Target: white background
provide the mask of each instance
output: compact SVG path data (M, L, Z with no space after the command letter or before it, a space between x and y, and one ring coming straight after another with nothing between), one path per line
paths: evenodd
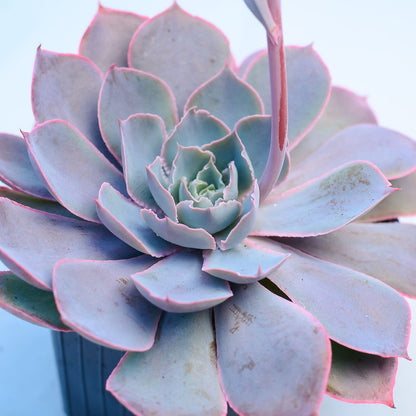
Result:
M410 0L337 0L282 0L285 37L286 45L306 45L312 43L329 67L334 84L346 87L367 97L381 124L416 138L416 80L416 24L416 3ZM0 131L19 135L19 130L31 130L33 123L30 100L31 77L36 49L39 44L46 49L60 52L77 53L79 40L97 10L97 0L0 0ZM28 324L0 310L0 416L63 416L50 341L49 331ZM215 23L229 37L232 50L238 63L249 53L266 46L263 30L247 9L242 0L178 0L179 4L188 11ZM325 397L320 415L354 416L410 416L415 414L416 363L400 360L395 391L396 411L381 405L352 405ZM152 16L170 5L171 0L102 0L103 6L133 11L143 15ZM412 336L409 348L410 356L416 357L416 333ZM412 300L411 305L415 314L416 303Z

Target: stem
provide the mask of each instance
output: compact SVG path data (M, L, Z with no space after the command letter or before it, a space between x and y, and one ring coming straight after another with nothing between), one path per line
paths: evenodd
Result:
M287 143L287 94L286 73L281 16L280 0L269 0L268 4L276 24L273 33L268 32L268 50L271 93L272 121L271 142L269 154L265 169L259 183L260 193L260 200L263 201L273 188L280 174L284 162Z

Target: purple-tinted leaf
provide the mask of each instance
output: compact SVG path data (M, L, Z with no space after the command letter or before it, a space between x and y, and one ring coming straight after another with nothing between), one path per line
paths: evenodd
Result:
M161 260L153 266L141 272L134 274L132 278L138 289L144 297L157 306L165 311L178 313L187 312L194 312L210 308L222 302L226 299L233 295L227 282L213 277L201 270L202 264L201 255L196 251L190 251L184 250Z
M150 207L155 207L155 202L148 186L145 166L153 162L160 153L162 145L166 139L166 133L163 121L159 116L148 114L137 114L120 123L122 142L122 154L123 170L129 195L137 202L143 206Z
M333 263L326 262L298 251L293 250L276 243L276 249L284 253L288 253L292 256L276 270L269 277L290 299L310 312L324 327L330 338L341 344L357 350L386 357L393 356L407 357L407 346L410 327L410 309L403 297L397 292L385 284L369 276Z
M10 272L0 272L0 307L1 307L14 315L31 323L51 329L63 331L67 331L71 330L61 321L55 302L53 294L49 291L41 290L32 286Z
M215 249L215 240L207 231L201 228L194 229L182 224L176 222L167 217L160 218L152 210L142 209L141 211L141 215L146 224L159 236L165 240L180 246L198 249Z
M326 104L330 90L330 76L327 68L319 56L310 45L304 48L296 47L285 47L287 73L288 103L288 138L291 149L312 127L321 114ZM268 73L269 67L267 52L255 59L246 72L245 80L256 89L263 101L266 115L271 113L270 78Z
M127 351L141 351L148 350L153 344L158 322L160 317L160 311L148 302L139 294L129 276L154 264L154 259L148 256L142 256L134 259L114 261L93 261L67 260L59 261L54 268L53 287L58 309L64 322L83 336L94 342L107 347Z
M254 176L252 166L242 143L238 137L234 132L227 136L202 147L202 149L212 152L215 157L215 165L220 172L221 172L228 168L230 163L234 162L238 172L238 181L239 195L249 192L253 186Z
M250 196L244 203L242 213L238 221L227 229L219 233L217 233L216 238L218 246L221 250L228 250L235 247L245 238L250 234L254 226L256 220L259 204L259 188L256 180L254 183L253 190Z
M395 192L376 206L370 211L365 214L358 219L360 221L367 221L371 222L388 220L400 217L416 216L416 172L413 173L398 179L391 181L392 187L400 189L396 192Z
M330 364L330 347L328 338L318 321L298 306L270 292L257 283L250 285L240 285L235 289L233 297L215 308L215 320L217 339L218 360L221 383L225 394L232 408L239 414L254 416L274 416L278 408L279 414L287 416L311 415L316 413L325 391Z
M161 320L159 336L151 350L143 353L128 353L122 360L111 375L107 383L107 389L126 407L136 415L144 416L163 415L182 415L223 416L226 412L226 403L219 383L216 369L215 344L211 318L211 314L207 311L198 313L186 314L165 314Z
M34 170L30 161L27 151L27 147L25 141L20 137L8 134L0 134L0 179L12 188L33 196L48 199L53 199L42 181Z
M143 24L135 34L130 45L129 56L129 66L144 71L154 74L167 82L175 96L180 115L188 98L195 89L220 71L226 61L231 62L231 57L227 40L221 32L209 23L185 13L175 2L169 9Z
M260 238L247 238L234 248L229 250L223 251L219 249L213 250L205 250L203 254L204 260L202 270L212 275L222 279L237 283L251 283L266 277L286 260L289 255L280 253L273 244L269 244L269 240Z
M107 183L104 183L101 187L97 204L97 212L100 219L105 226L115 235L127 244L141 252L156 257L162 257L175 251L177 247L158 237L146 224L143 220L140 214L140 207L129 201Z
M353 223L328 235L302 239L290 239L289 244L303 251L328 261L342 265L381 280L407 296L416 297L416 277L414 271L416 267L416 226L411 224L392 223L374 224L361 224Z
M212 116L207 112L203 110L196 111L196 108L192 108L186 112L186 113L169 138L164 144L162 150L162 155L170 168L178 150L178 144L184 147L195 146L201 146L215 140L217 140L229 134L229 130L223 122Z
M122 67L127 67L127 55L130 41L137 29L146 19L145 17L132 13L115 10L105 7L99 4L97 13L84 34L79 47L79 53L91 60L105 73L112 64Z
M0 197L4 197L31 208L49 213L68 217L73 218L78 218L70 212L56 201L34 197L5 187L0 187Z
M99 222L96 210L94 199L98 197L98 193L102 183L108 182L125 194L125 186L122 174L76 129L65 121L59 120L53 120L37 126L30 134L25 135L34 167L39 171L52 195L71 212L84 219L95 222Z
M299 164L307 157L321 146L335 134L340 131L355 124L369 123L373 124L377 123L375 116L368 104L366 98L359 96L348 90L339 87L333 86L330 93L330 97L328 103L319 119L313 128L291 152L291 158L294 166Z
M232 223L237 218L240 213L242 208L242 204L235 200L221 202L212 207L208 207L204 208L194 207L192 201L182 201L177 205L178 215L178 220L182 223L187 225L192 228L200 228L202 225L206 231L211 234L214 234L224 229Z
M5 198L0 198L0 259L9 269L32 285L45 290L52 289L52 270L55 263L61 259L93 259L100 260L128 258L138 253L126 245L106 230L103 226L83 221L50 214L23 206ZM43 252L39 256L39 250Z
M119 125L119 120L124 120L133 114L142 113L147 113L160 116L164 122L167 130L171 132L177 121L175 101L169 88L164 82L152 75L136 70L124 68L117 68L113 66L109 70L105 78L100 94L98 106L98 113L100 129L104 140L110 150L117 160L121 161L121 135Z
M264 54L266 50L259 50L255 52L254 52L247 56L239 66L238 68L238 72L237 73L240 78L245 79L246 77L245 75L248 69L251 65L259 56Z
M416 143L406 136L391 130L371 124L360 124L345 129L338 133L291 171L283 188L288 189L298 186L331 170L346 163L358 160L366 160L377 166L386 178L393 179L404 176L416 169Z
M78 55L61 54L45 51L39 48L36 59L32 87L32 100L33 110L37 123L42 123L54 119L63 119L74 126L104 154L107 150L100 136L97 119L97 104L102 82L102 75L99 69L87 59Z
M260 206L256 222L252 234L264 236L301 237L312 236L329 233L347 224L374 206L389 194L394 191L379 170L372 164L365 162L355 162L343 166L333 171L328 174L283 194L268 200Z
M382 403L394 408L393 397L393 388L395 381L398 363L398 358L386 358L375 355L367 354L349 349L333 342L332 345L332 358L331 369L328 381L327 392L329 395L335 398L356 403Z
M195 106L200 109L206 110L210 113L226 123L228 127L233 128L236 123L242 118L254 114L263 114L263 105L257 92L248 84L238 78L228 66L225 66L221 72L194 91L186 103L185 111Z

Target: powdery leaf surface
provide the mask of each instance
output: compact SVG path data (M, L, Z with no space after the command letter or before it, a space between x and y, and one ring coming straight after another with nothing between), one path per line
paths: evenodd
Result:
M107 383L107 388L131 411L136 415L146 416L161 415L182 415L223 416L226 411L226 403L219 383L216 366L215 344L210 311L204 311L199 313L185 314L165 314L162 319L160 331L153 347L150 351L142 353L130 353L125 356L110 377Z
M53 288L58 308L64 322L77 332L91 341L110 348L126 351L141 351L148 350L153 344L156 331L161 312L158 308L151 304L139 294L130 278L131 275L152 265L156 261L149 256L142 256L134 259L113 261L96 261L64 260L57 263L54 269Z
M277 410L286 416L309 416L316 413L325 391L331 355L329 342L325 333L319 323L304 310L282 298L273 294L256 282L251 285L240 285L234 288L234 297L215 308L215 320L217 336L218 363L221 383L230 406L240 414L255 416L274 416Z

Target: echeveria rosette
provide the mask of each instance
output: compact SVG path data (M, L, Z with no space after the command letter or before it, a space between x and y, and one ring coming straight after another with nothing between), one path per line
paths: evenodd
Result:
M0 188L0 258L11 270L0 275L0 305L25 320L57 330L72 330L101 345L127 352L108 381L107 387L134 415L162 414L224 415L229 405L238 415L315 415L325 391L341 400L392 404L392 390L399 357L407 357L409 309L401 294L416 297L415 262L416 232L411 224L376 222L416 213L415 194L416 146L409 138L379 126L365 99L331 84L327 69L312 47L283 47L279 1L246 0L247 5L268 30L268 51L252 55L237 69L224 36L211 25L182 11L177 4L153 19L101 7L81 41L80 55L58 54L38 49L31 93L36 126L22 137L0 134L0 178L9 186Z

